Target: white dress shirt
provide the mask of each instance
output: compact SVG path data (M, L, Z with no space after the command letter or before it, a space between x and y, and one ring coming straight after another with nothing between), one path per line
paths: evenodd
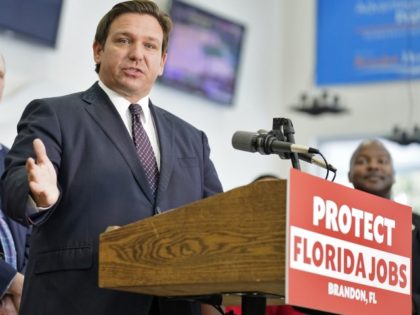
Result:
M149 106L149 95L139 100L137 103L141 106L143 113L141 116L141 121L144 128L148 136L153 150L155 155L158 168L160 171L160 154L158 138L156 129L151 112ZM126 99L112 90L107 87L103 82L99 80L99 85L104 91L106 93L117 110L127 129L130 135L132 136L132 124L131 115L129 109L130 102Z

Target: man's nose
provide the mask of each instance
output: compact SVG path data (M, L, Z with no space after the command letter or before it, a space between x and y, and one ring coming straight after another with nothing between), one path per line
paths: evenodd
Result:
M369 167L369 168L373 169L377 169L380 168L381 163L379 163L379 162L375 160L371 160L368 165Z
M133 43L130 47L129 54L129 58L132 59L137 60L141 60L143 57L144 52L144 48L142 44L140 43Z

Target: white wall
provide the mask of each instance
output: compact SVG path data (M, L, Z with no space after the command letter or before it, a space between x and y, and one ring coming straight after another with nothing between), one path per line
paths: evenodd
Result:
M274 157L236 151L230 147L231 137L235 130L256 131L260 129L271 129L272 117L287 117L293 120L296 131L296 141L303 144L310 144L318 137L341 135L345 136L366 133L385 133L396 123L405 124L408 105L408 89L406 84L396 83L333 87L351 109L351 115L314 118L291 112L288 107L297 100L302 91L316 91L312 83L314 68L314 35L315 31L314 0L187 0L191 3L245 24L247 29L240 69L238 92L234 106L227 108L163 86L156 86L151 96L155 103L187 120L207 133L212 149L212 157L226 190L247 183L261 173L270 172L286 177L291 163ZM7 76L6 95L0 107L0 140L10 146L15 136L15 126L24 107L33 98L53 96L87 89L96 79L91 49L92 41L98 20L117 0L72 0L64 2L57 49L52 49L34 45L0 33L0 48L7 60ZM420 97L419 84L415 83L413 97L418 104Z
M288 1L282 1L282 49L283 63L281 103L285 111L283 113L291 118L297 132L297 141L304 143L311 143L315 138L354 137L370 135L382 136L391 133L391 129L396 125L411 129L416 122L420 126L420 81L406 82L402 81L396 82L377 83L331 86L327 88L341 97L344 105L350 109L350 114L336 116L330 115L315 117L288 111L288 107L293 103L297 103L302 92L308 92L316 95L320 95L320 90L313 85L315 73L315 64L316 0L304 0ZM412 113L410 113L410 101L414 104Z

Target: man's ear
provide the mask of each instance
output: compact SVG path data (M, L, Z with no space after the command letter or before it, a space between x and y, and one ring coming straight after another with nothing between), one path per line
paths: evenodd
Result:
M350 183L352 183L351 174L350 170L347 175L348 175L348 179Z
M93 46L93 54L94 60L96 64L100 64L101 62L101 57L103 49L102 45L97 41L94 41Z
M167 53L163 53L161 61L159 76L163 75L165 65L167 58Z

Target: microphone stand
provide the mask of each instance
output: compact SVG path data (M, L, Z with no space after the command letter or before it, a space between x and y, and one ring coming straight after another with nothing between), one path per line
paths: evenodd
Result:
M241 299L242 311L242 315L263 315L266 313L267 297L266 295L255 292L251 293L243 294ZM294 134L295 133L293 125L290 119L284 118L273 118L273 130L269 133L281 141L285 141L293 144L295 143ZM300 164L298 154L293 152L287 153L280 153L279 155L281 159L291 159L292 164L293 168L300 170Z
M273 118L273 133L277 136L279 140L288 142L294 144L295 142L294 133L295 133L293 125L290 119L284 118ZM291 153L284 153L284 156L279 156L282 158L291 159L292 167L299 170L301 169L299 159L297 153Z

